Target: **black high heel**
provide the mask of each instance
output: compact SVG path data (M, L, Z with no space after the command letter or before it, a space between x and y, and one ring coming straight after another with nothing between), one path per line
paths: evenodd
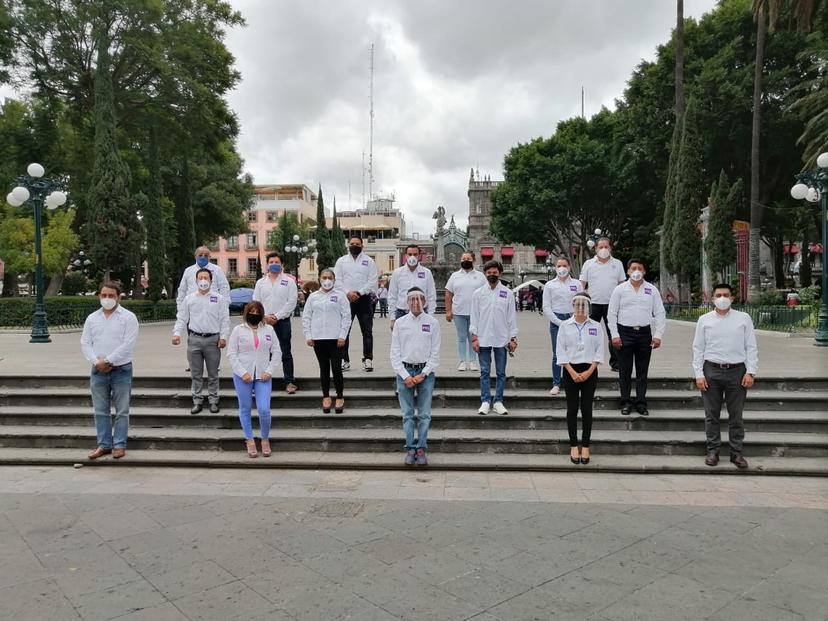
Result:
M331 406L325 407L324 402L324 398L323 400L322 409L323 413L327 413L326 414L331 412Z
M582 457L580 458L580 462L582 465L586 465L589 464L590 460L590 457L588 456L586 457Z
M335 413L343 413L345 404L344 401L344 397L342 400L342 405L334 408Z
M572 453L570 453L570 459L573 464L578 465L580 462L580 455L579 455L575 457L572 456Z

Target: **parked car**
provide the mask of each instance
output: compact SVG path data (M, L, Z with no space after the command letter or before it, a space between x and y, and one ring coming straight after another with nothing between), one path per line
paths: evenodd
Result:
M244 288L231 289L230 294L230 303L229 308L231 313L241 313L246 304L252 301L254 290L253 288Z

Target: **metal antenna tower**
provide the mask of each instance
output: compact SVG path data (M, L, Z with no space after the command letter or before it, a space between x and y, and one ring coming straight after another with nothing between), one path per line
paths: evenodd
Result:
M368 197L370 201L373 196L373 183L374 179L373 172L373 142L374 120L374 43L370 46L370 69L369 92L369 104L370 108L369 117L369 148L368 171Z

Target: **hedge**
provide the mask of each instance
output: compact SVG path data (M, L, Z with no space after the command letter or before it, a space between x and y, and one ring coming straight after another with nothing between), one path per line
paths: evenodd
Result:
M100 304L96 296L59 296L45 298L44 303L49 327L81 327L89 314L100 308ZM31 326L35 305L35 298L26 297L22 298L0 298L0 327L11 328L23 328ZM174 320L176 315L176 304L174 300L163 300L159 301L123 299L121 304L136 314L139 322L168 321Z

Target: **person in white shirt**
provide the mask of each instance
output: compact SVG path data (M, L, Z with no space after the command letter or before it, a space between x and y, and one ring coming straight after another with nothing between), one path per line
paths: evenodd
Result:
M390 321L393 330L394 321L409 312L407 301L407 291L413 287L417 287L424 291L426 300L425 312L435 312L436 306L436 287L431 271L420 263L421 248L415 244L409 244L406 249L406 264L394 270L390 279L388 301L389 299L389 307L394 314Z
M733 298L732 287L725 283L715 284L712 293L715 310L701 316L697 322L693 344L693 368L696 385L700 389L705 409L705 429L707 441L707 456L704 462L709 466L717 466L719 459L719 452L721 444L720 419L722 405L726 402L729 423L728 438L731 462L741 469L748 468L748 463L742 454L745 431L743 420L743 409L748 389L753 388L755 375L758 371L758 351L753 323L749 314L731 308Z
M564 370L563 382L567 403L567 425L570 444L570 459L573 464L588 464L590 460L590 448L594 394L596 389L598 376L598 366L604 361L604 339L599 322L589 318L591 300L589 294L580 291L572 300L573 317L564 321L560 327L557 339L557 352L558 360ZM582 419L582 437L579 448L577 433L577 415L580 408Z
M187 295L196 291L197 286L196 279L196 272L200 269L209 269L213 276L211 283L211 289L223 296L229 307L230 300L230 288L229 283L222 269L217 265L210 262L211 252L209 248L205 246L201 246L195 250L195 264L188 266L183 273L177 292L177 305L179 308Z
M92 461L110 453L117 460L125 455L128 436L130 400L133 374L132 359L139 332L139 325L135 314L119 305L121 289L118 283L109 282L100 287L99 298L102 308L90 314L85 321L81 338L81 349L84 356L91 365L90 386L95 419L97 448L87 456ZM113 427L112 406L115 410Z
M355 317L358 321L362 335L363 346L362 361L364 370L368 372L373 371L373 309L371 295L377 289L378 273L377 266L372 258L363 252L363 239L358 235L351 235L348 244L348 254L342 256L337 259L334 269L337 279L337 288L344 291L350 304L351 326ZM350 328L343 352L342 369L346 371L350 369Z
M505 415L509 413L503 402L505 387L507 354L511 355L517 348L516 338L518 333L515 304L513 293L499 281L503 270L502 265L497 261L491 260L484 264L484 274L487 280L487 285L478 289L473 293L471 306L470 327L473 349L479 355L480 369L481 404L477 414L486 415L493 409L497 414ZM496 381L495 395L493 405L490 389L491 356L495 357Z
M583 287L590 294L592 311L590 318L596 321L603 320L609 344L610 359L609 363L612 371L618 371L617 360L617 352L613 346L607 316L611 295L617 285L625 281L626 277L623 264L611 256L611 241L605 237L600 237L596 243L596 257L586 261L581 269L580 280Z
M383 318L387 317L388 313L388 290L385 284L385 280L379 283L376 295L377 297L379 309L379 317Z
M556 277L545 284L542 294L542 305L543 313L549 321L549 327L552 346L552 381L553 385L549 393L554 396L559 394L561 389L561 367L558 363L556 354L557 342L557 336L561 323L572 316L572 300L575 295L583 290L582 283L571 276L571 264L567 257L561 256L556 259L555 263Z
M335 412L341 414L344 410L344 389L343 372L341 366L341 356L352 321L349 302L344 292L335 287L335 271L327 267L320 272L320 289L312 293L307 300L303 311L302 322L304 337L308 346L312 346L319 365L322 394L322 411L329 414L331 409L330 386L332 373L336 395Z
M273 327L279 341L285 389L288 394L294 394L297 390L291 344L292 335L291 318L297 305L298 293L296 282L293 278L284 273L282 257L278 252L271 252L266 255L267 267L267 274L257 281L253 292L252 300L261 302L265 310L264 322Z
M188 361L191 371L193 404L190 414L199 414L203 408L203 372L206 364L208 379L208 400L211 413L219 413L219 369L222 349L226 346L230 325L228 304L220 294L211 291L212 272L205 267L196 272L197 291L189 294L178 308L177 319L173 330L172 345L180 345L182 332L186 331L188 335L187 346Z
M477 358L471 345L471 336L469 330L472 294L481 287L486 285L486 279L482 272L474 269L475 254L469 250L461 255L461 269L451 274L445 288L446 321L450 322L454 321L457 333L457 342L459 362L458 371L478 371Z
M397 320L392 328L391 363L396 375L397 393L402 412L406 454L403 462L407 465L427 466L428 462L427 455L427 437L431 419L431 404L435 381L434 371L439 367L441 339L439 323L435 318L424 311L426 299L424 292L419 287L412 287L407 293L409 312ZM417 413L417 438L415 442L415 405Z
M272 387L272 377L281 360L281 352L276 334L272 326L263 322L265 311L260 301L250 301L243 310L243 321L232 330L226 351L233 371L233 380L239 404L239 418L244 435L248 456L252 458L258 457L257 449L252 427L252 407L254 396L260 425L261 447L263 457L271 456L269 437L271 425L271 415L270 406Z
M612 337L612 345L618 353L619 377L621 400L621 415L629 415L634 407L638 413L645 416L649 414L646 398L648 372L652 351L660 347L666 327L666 314L659 290L652 284L643 279L646 273L645 265L642 260L633 258L627 261L629 280L617 286L612 293L608 310L607 320ZM633 364L635 365L636 381L636 395L634 403L631 397L632 375Z

